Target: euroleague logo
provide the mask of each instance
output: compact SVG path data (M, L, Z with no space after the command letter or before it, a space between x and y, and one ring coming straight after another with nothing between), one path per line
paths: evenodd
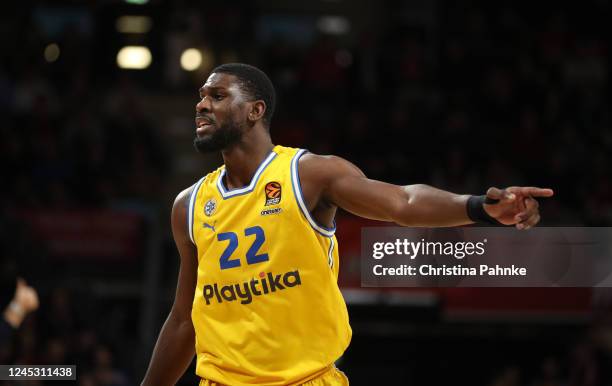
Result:
M266 196L265 206L276 205L280 203L281 199L281 191L282 191L280 183L274 181L266 184L265 187L265 198Z

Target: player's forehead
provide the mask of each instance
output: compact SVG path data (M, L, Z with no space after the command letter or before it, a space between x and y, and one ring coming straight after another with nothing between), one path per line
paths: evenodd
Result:
M223 89L231 91L239 91L239 85L237 79L234 75L223 73L212 73L207 79L203 86L198 91L203 92L214 89Z

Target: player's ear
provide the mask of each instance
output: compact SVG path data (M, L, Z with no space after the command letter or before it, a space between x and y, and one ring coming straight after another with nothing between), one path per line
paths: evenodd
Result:
M262 100L258 100L251 103L251 105L250 110L248 114L248 120L253 123L263 118L264 115L266 110L266 106L264 101Z

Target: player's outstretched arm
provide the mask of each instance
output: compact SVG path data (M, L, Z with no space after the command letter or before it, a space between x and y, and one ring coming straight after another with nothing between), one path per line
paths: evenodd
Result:
M197 276L197 259L196 250L188 235L186 214L191 187L178 195L173 205L171 221L173 236L180 255L180 267L174 303L168 317L163 326L154 349L150 363L142 383L143 386L164 385L174 385L189 366L195 353L195 335L191 317L191 311Z
M540 219L536 197L549 197L553 195L552 190L532 187L512 187L505 189L490 188L485 196L460 195L422 184L399 186L367 178L356 166L339 157L307 154L300 161L299 168L300 178L308 180L308 187L315 187L315 191L309 194L316 203L322 202L340 207L358 216L377 220L394 222L403 226L456 226L470 224L485 217L506 225L514 225L520 229L526 229L536 224ZM471 208L468 214L468 200Z

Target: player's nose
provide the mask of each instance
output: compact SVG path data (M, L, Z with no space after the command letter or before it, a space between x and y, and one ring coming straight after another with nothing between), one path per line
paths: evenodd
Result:
M205 96L205 97L200 100L196 105L196 111L199 112L209 112L211 107L211 103L209 98Z

